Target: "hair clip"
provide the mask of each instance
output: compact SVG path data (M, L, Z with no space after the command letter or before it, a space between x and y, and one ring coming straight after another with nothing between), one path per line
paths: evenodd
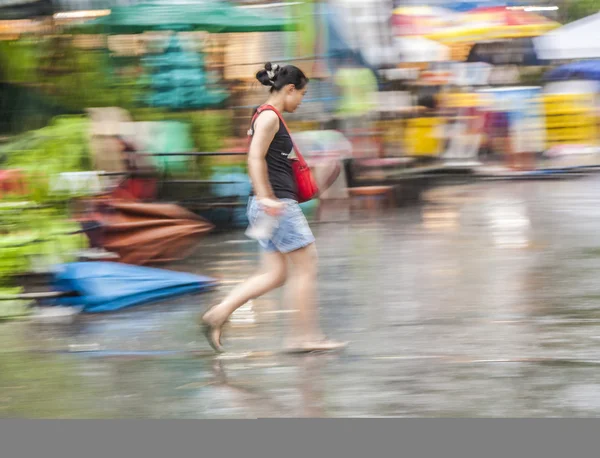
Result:
M278 72L279 68L279 65L275 64L277 65L272 66L272 70L267 70L267 74L270 80L274 80L275 77Z

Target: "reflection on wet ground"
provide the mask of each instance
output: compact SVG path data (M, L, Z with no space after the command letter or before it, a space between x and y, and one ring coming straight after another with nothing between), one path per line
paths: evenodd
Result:
M196 315L251 272L257 255L256 247L239 233L209 237L195 256L173 268L212 275L224 281L219 291L108 315L86 316L71 325L0 324L0 417L191 418L330 416L600 416L600 178L593 177L575 181L487 183L430 190L422 206L395 210L379 219L355 218L351 222L314 225L321 257L320 290L323 325L333 337L352 342L349 348L341 354L290 356L278 352L290 312L279 305L280 291L257 300L238 310L226 332L225 343L230 352L215 358L196 328Z

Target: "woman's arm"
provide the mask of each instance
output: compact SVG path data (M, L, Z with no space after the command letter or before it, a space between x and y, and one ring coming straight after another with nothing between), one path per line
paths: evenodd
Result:
M267 164L265 158L269 147L273 139L279 128L279 119L276 113L272 111L265 111L256 118L254 126L254 132L250 146L248 161L248 166L250 178L257 198L261 200L276 200L270 185L268 177Z

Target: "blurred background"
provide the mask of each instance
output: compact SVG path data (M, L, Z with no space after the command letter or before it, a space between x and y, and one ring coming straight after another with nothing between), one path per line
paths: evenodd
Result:
M0 416L127 416L116 401L103 410L90 406L100 399L131 395L131 415L160 416L160 402L153 411L134 399L161 396L171 416L254 416L261 396L230 386L226 401L243 399L242 406L214 410L201 403L189 408L190 392L227 384L224 370L244 373L239 361L228 368L201 357L204 373L189 358L205 350L196 335L193 314L213 299L212 287L219 283L221 293L252 271L257 252L242 236L250 186L246 168L247 132L252 112L269 94L254 78L265 62L295 64L311 78L305 101L287 122L319 182L332 184L320 198L302 205L322 248L321 290L328 327L359 345L345 359L288 361L272 354L244 353L241 357L266 385L300 380L303 411L311 415L599 415L600 397L585 368L576 367L574 378L554 389L549 381L560 379L559 364L591 364L599 308L593 270L600 257L597 247L599 146L600 2L595 0L528 1L374 0L0 0L0 384L9 395L0 398ZM237 347L278 347L262 326L285 316L269 298L241 308L233 325L241 329ZM51 385L58 400L67 395L53 374L60 370L79 380L79 394L66 408L47 401L42 392ZM393 405L380 397L410 394L386 382L403 372L406 384L426 382L427 395ZM141 358L140 369L157 379L138 391L132 387L145 384L109 357ZM508 395L494 377L520 377L532 383ZM311 381L339 396L313 409L314 388L304 386ZM349 391L372 377L379 388L361 402ZM67 361L56 355L73 351L109 359ZM167 374L173 370L187 380L176 393ZM274 403L265 415L301 415ZM403 367L388 374L375 361L395 361ZM461 372L472 384L472 389L457 388ZM46 366L40 385L32 369L41 364ZM493 399L485 408L477 402L484 391ZM545 400L534 393L542 384L550 390ZM472 369L491 362L512 365ZM424 370L431 362L443 375ZM280 375L268 375L273 367L283 368ZM148 306L160 298L170 305ZM40 359L32 350L52 353ZM177 295L204 292L201 298Z

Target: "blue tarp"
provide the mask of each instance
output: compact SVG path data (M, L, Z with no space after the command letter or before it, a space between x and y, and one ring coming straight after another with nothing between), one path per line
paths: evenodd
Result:
M508 6L518 6L517 3L519 2L508 2L496 1L484 0L482 1L464 1L454 2L447 4L439 5L441 6L457 12L467 12L473 10L477 8L489 7Z
M184 294L199 292L210 288L216 285L216 280L208 277L160 269L108 262L77 262L63 265L53 280L53 286L56 291L77 293L77 297L64 297L54 300L54 305L83 307L83 312L94 313L114 311L132 306L144 304Z
M582 61L566 64L558 67L548 72L545 76L546 80L551 81L556 81L572 79L578 79L600 81L600 60L589 60L587 61Z

